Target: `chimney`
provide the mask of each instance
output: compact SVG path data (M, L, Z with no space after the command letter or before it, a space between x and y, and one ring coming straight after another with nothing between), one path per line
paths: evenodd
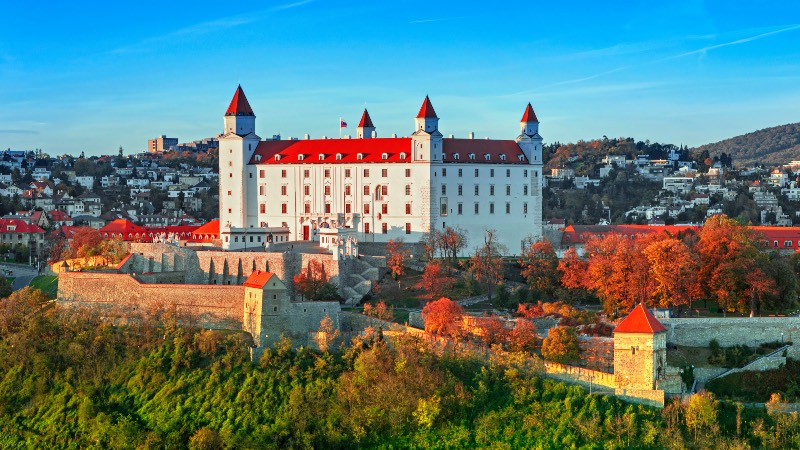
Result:
M304 140L310 140L310 136L307 132L305 135L304 133Z
M376 130L373 130L371 134L372 138L377 138L377 134Z
M397 138L397 134L395 133L393 133L392 136L392 138Z
M469 132L468 137L468 139L474 139L474 132Z
M451 133L449 136L450 139L453 139L454 137L453 133L452 135Z

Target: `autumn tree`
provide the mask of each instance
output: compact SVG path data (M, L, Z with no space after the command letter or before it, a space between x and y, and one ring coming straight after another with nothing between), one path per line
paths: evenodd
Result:
M326 314L320 322L320 327L315 337L315 341L322 352L328 352L330 345L339 335L339 330L335 327L330 315Z
M449 274L449 267L455 265L458 253L467 245L467 239L466 232L460 228L447 227L441 232L436 232L436 237L439 249L441 249L443 259L449 263L448 272Z
M560 274L561 284L565 287L571 289L582 289L586 287L586 281L588 265L584 260L579 257L575 248L571 247L565 253L563 257L558 264L558 270Z
M438 230L432 228L431 231L424 234L423 235L420 241L427 260L430 261L434 259L437 252L439 248L440 239Z
M580 357L580 351L577 333L573 327L559 326L550 329L547 337L543 340L542 347L542 356L547 360L562 363L568 363L578 361Z
M79 258L97 255L99 252L99 246L103 239L101 233L96 229L89 227L78 227L75 231L67 253L66 257L71 258Z
M694 432L695 439L696 441L701 432L712 434L718 426L718 402L712 393L706 391L702 391L691 396L685 410L685 419L686 425L689 430Z
M521 274L531 288L537 291L551 295L560 282L560 274L558 270L559 263L558 258L550 242L546 240L542 240L533 243L525 249L518 261L522 268Z
M28 286L12 293L6 298L0 300L0 334L6 335L10 332L17 331L22 325L27 317L39 311L48 302L48 298L38 289Z
M443 295L447 287L452 283L452 279L446 273L437 259L427 262L420 280L417 286L423 290L429 295L431 299Z
M524 318L518 318L516 321L516 325L512 331L510 332L508 337L510 350L519 352L524 351L530 352L535 348L538 342L538 339L535 325L532 320Z
M613 313L620 310L625 311L631 310L636 303L647 300L649 290L649 278L647 260L641 256L641 242L617 234L612 234L599 238L593 237L588 240L585 247L587 263L586 268L585 287L598 295L602 301L606 312Z
M653 283L653 288L651 292L652 304L661 307L669 307L683 305L688 305L691 310L691 299L695 295L697 264L695 257L691 250L682 240L670 238L653 241L643 249L643 254L649 265L649 273Z
M425 330L430 333L452 338L461 338L463 331L462 323L463 311L460 305L456 302L447 298L443 297L435 301L429 302L425 305L422 311L422 315L425 325Z
M487 292L488 300L491 302L493 292L497 284L502 278L503 262L502 255L508 252L506 247L496 240L496 231L492 229L486 229L484 237L484 243L476 249L475 253L470 260L469 266L470 270L475 276L477 281L483 283Z
M315 298L328 280L322 263L316 260L310 260L305 271L302 271L293 277L295 289L300 293L302 298L311 300Z
M504 324L501 318L494 314L476 319L476 328L481 340L484 344L489 346L497 344L503 345L508 339L509 333Z
M398 281L398 288L400 284L399 278L405 274L405 261L410 257L410 251L404 247L404 243L402 239L392 240L390 239L387 245L387 266L389 269L393 278Z

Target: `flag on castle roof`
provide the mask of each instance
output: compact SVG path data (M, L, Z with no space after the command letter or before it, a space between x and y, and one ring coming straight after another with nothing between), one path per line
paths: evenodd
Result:
M636 306L626 318L614 329L614 333L647 333L652 334L666 331L666 329L644 305L640 303Z

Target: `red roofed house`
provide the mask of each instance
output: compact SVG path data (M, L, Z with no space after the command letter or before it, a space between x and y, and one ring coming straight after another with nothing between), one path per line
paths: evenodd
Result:
M240 85L225 113L223 134L219 137L220 205L220 238L224 249L241 249L267 237L271 229L287 229L291 240L318 240L317 231L322 228L352 228L360 242L385 242L402 237L406 242L417 242L426 233L451 226L464 228L469 237L469 248L481 243L485 227L496 229L495 237L513 253L527 235L542 237L542 206L541 191L542 169L542 138L538 133L539 122L531 106L526 107L516 139L501 140L445 138L438 129L438 117L429 98L425 98L416 118L413 133L408 137L377 138L373 121L365 109L353 139L263 140L255 134L255 115Z
M638 304L631 312L614 330L614 368L617 390L648 391L658 389L657 382L665 377L667 368L666 359L666 329L643 304ZM663 390L661 400L663 405Z
M31 224L21 219L0 219L0 244L4 244L12 246L21 245L30 248L31 255L39 255L44 242L46 231L35 224Z
M340 305L338 301L291 301L285 285L280 278L272 273L263 271L254 271L243 284L244 288L244 303L243 330L250 333L254 340L255 348L251 349L251 355L254 361L258 360L264 348L268 348L277 342L283 334L298 342L308 342L313 330L319 330L321 321L327 316L331 318L334 331L339 329L339 321Z

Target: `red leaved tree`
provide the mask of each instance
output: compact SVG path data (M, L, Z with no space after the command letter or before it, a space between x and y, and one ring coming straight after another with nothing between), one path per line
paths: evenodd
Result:
M425 325L425 330L430 333L451 338L459 338L463 336L463 329L462 324L463 310L458 303L447 298L443 297L437 300L427 303L422 310L422 315Z

